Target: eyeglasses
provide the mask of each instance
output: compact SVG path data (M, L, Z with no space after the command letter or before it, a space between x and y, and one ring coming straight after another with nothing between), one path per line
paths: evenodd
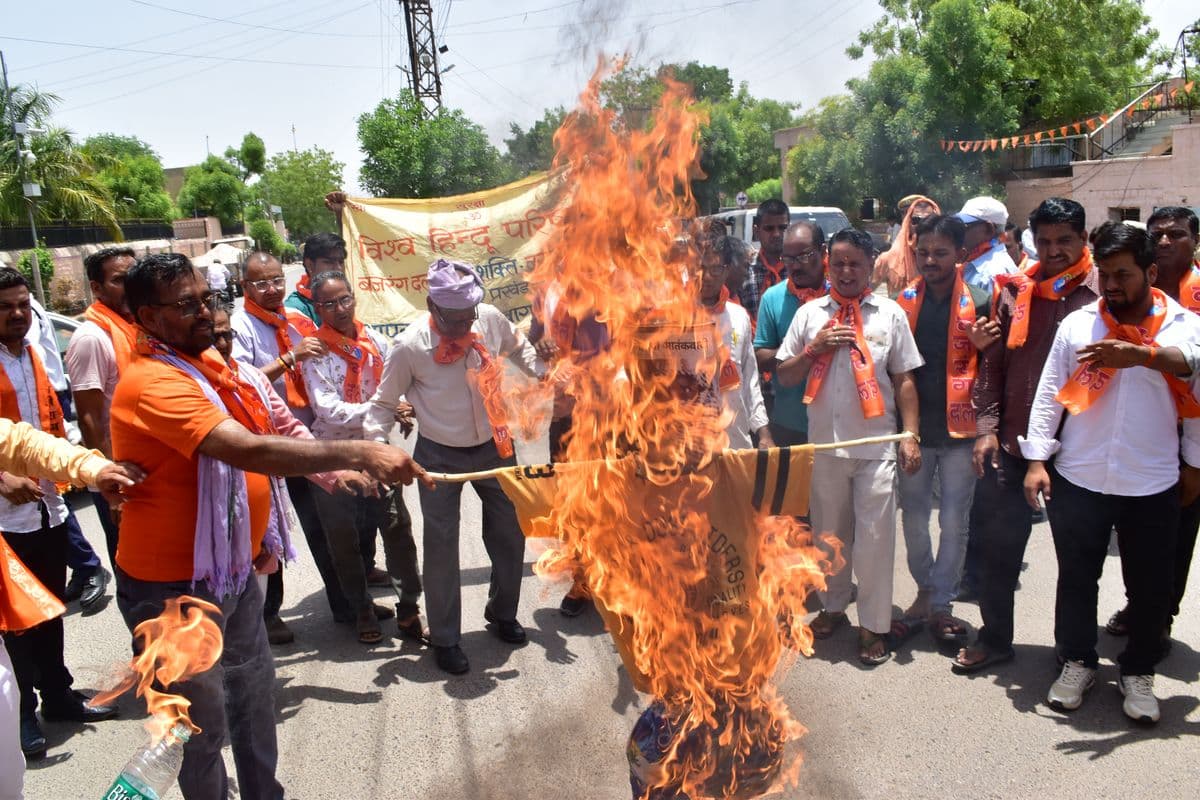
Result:
M188 298L168 303L151 303L150 305L161 307L173 307L178 311L181 317L186 318L198 316L202 306L207 308L210 312L216 309L222 301L221 294L214 292L203 293L200 298Z
M323 311L330 312L340 309L344 310L351 308L354 304L355 298L351 295L347 295L328 301L320 301L313 304Z
M231 330L227 331L214 331L212 335L215 340L225 340L232 339L233 335L232 331Z
M786 265L791 266L812 260L812 259L821 257L822 251L814 248L814 249L805 250L794 256L782 255L780 260Z
M279 289L281 290L286 288L286 278L282 276L279 277L253 281L247 281L246 285L257 291L261 292L271 288Z
M465 325L469 325L478 319L478 306L472 307L472 315L468 317L454 319L450 319L445 316L441 308L435 305L433 308L433 312L437 317L443 327L449 327Z

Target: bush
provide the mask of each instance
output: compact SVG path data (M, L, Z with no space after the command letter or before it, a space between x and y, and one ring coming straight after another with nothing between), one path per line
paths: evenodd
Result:
M750 203L758 204L772 198L782 198L782 182L780 178L770 178L754 184L747 188L746 192Z
M296 245L289 242L285 242L282 247L279 256L282 262L286 264L295 263L299 258L299 250Z
M43 239L36 248L24 251L17 260L17 269L33 284L33 275L32 271L33 255L36 251L43 290L49 291L51 281L54 275L54 262L53 253L48 249Z
M272 222L266 219L258 219L250 222L246 233L254 239L256 248L280 257L284 243L275 228Z

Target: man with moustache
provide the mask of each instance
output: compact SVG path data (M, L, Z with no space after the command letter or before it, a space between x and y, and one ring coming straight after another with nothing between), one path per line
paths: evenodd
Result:
M1054 634L1063 669L1047 694L1048 705L1061 710L1076 710L1095 681L1098 583L1115 526L1128 599L1128 643L1118 658L1124 714L1137 722L1156 723L1161 715L1153 692L1154 666L1160 656L1161 636L1170 614L1179 510L1200 496L1200 379L1194 373L1188 381L1156 370L1159 350L1200 341L1200 319L1153 285L1157 276L1154 248L1145 230L1122 223L1105 223L1093 238L1102 298L1068 315L1059 327L1042 371L1029 418L1028 435L1020 438L1021 452L1029 462L1023 486L1029 505L1037 505L1039 494L1045 500L1058 562Z
M1191 209L1179 206L1160 207L1147 219L1147 230L1155 249L1154 256L1157 273L1154 285L1191 312L1200 314L1200 264L1196 259L1196 251L1200 243L1200 221ZM1178 615L1186 587L1200 523L1200 502L1192 502L1181 507L1175 556L1174 591L1173 603L1163 639L1163 655L1169 650L1171 629L1174 617ZM1129 610L1128 605L1113 614L1105 628L1112 635L1123 636L1128 633Z
M86 257L83 264L95 300L84 313L85 320L72 335L65 357L65 366L68 373L83 444L111 458L112 453L109 426L111 399L121 373L128 365L133 355L135 330L124 296L124 279L135 262L134 250L124 247L103 248ZM111 564L115 562L119 526L102 494L93 492L93 501L105 536ZM86 589L80 605L87 607Z
M825 235L819 225L806 221L791 224L785 232L780 260L787 273L787 279L764 292L759 308L757 325L753 342L759 369L765 374L770 374L770 386L774 395L773 405L769 412L769 429L773 441L780 446L807 444L807 410L803 400L805 389L803 382L795 386L785 386L780 383L776 371L779 362L776 355L794 316L801 306L828 293L824 261Z
M428 477L402 450L373 442L305 440L278 435L266 398L256 385L237 376L213 347L212 310L221 302L189 260L179 253L143 257L126 276L126 299L138 326L137 357L123 374L112 401L111 428L114 456L135 457L149 475L130 493L123 508L117 558L117 603L129 630L161 613L167 601L187 594L216 605L222 613L213 617L222 632L221 660L211 669L172 688L191 702L190 714L201 730L186 743L178 785L185 800L216 800L228 796L229 784L221 751L226 737L230 740L241 796L277 800L284 794L275 776L277 757L274 699L274 671L262 614L262 594L252 574L272 559L291 556L282 488L273 476L302 475L339 469L362 470L388 485Z
M920 407L921 468L915 473L899 475L899 497L909 570L918 588L917 597L905 613L905 622L929 619L932 634L941 641L955 641L966 633L966 624L952 616L952 602L957 594L966 551L967 525L976 479L972 469L972 449L976 431L971 395L978 364L977 354L970 331L989 317L989 293L965 281L966 227L960 218L934 215L916 226L916 257L921 276L902 291L896 300L904 310L925 364L914 371ZM940 535L935 559L929 530L935 475L940 484L939 521Z
M758 309L762 295L768 288L783 281L786 276L786 270L781 261L784 234L790 223L790 209L781 199L772 198L759 205L753 218L754 237L759 243L760 247L757 255L738 294L742 306L753 319L757 319Z

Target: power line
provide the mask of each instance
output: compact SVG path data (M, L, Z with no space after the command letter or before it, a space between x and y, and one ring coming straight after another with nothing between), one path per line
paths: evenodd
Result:
M523 11L496 17L478 20L465 21L449 27L452 30L462 27L475 26L492 22L519 17L526 17L533 14L541 14L579 4L582 0L569 0L569 1L552 6L531 10Z
M578 22L568 22L556 24L503 29L495 29L483 31L465 31L455 34L459 36L467 36L490 35L502 33L514 33L541 30L565 29L577 26ZM699 14L756 2L760 0L727 0L725 2L707 6L703 6L685 10L685 16L680 17L680 21L693 18ZM670 10L631 15L624 15L594 20L598 24L665 16L680 14L681 10Z
M238 22L235 18L216 17L169 7L143 0L129 0L129 2L156 9L177 14L207 20L213 22L235 25L255 29L314 36L321 36L347 38L376 38L384 34L360 34L338 33L315 31L306 31L259 24Z

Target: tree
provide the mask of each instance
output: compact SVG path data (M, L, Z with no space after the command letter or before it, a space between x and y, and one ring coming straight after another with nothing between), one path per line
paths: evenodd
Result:
M267 219L257 219L248 224L247 235L254 239L256 248L280 257L283 250L284 242L271 221Z
M856 207L859 198L863 196L864 176L862 146L855 137L855 100L847 94L823 98L815 109L804 116L800 123L807 128L806 134L788 154L788 175L793 177L797 202L806 205L830 205L845 209Z
M36 247L22 252L17 261L17 268L28 280L33 281L33 257L36 251L37 259L42 286L48 289L54 276L55 264L53 254L46 245L45 240L39 240Z
M98 134L87 139L81 148L98 169L97 177L113 199L118 215L123 219L149 219L168 222L178 214L165 188L165 176L161 161L152 148L137 138L110 134Z
M357 121L359 142L365 156L360 173L360 183L375 196L422 198L466 193L494 187L502 183L505 175L499 152L489 141L484 130L457 109L443 109L433 117L425 117L422 108L410 91L404 90L395 98L382 100L373 111L360 115Z
M22 182L35 182L41 186L42 195L33 206L37 217L44 221L68 220L87 221L107 227L114 239L120 240L121 234L111 195L97 177L96 170L88 157L76 143L72 132L53 124L51 113L59 98L18 83L6 94L0 92L0 182L0 224L21 225L26 224L29 206L22 189ZM26 149L33 156L23 155L12 126L19 121L44 132L25 137Z
M257 194L269 205L279 206L291 237L301 239L332 228L335 219L324 205L324 195L342 186L344 164L335 160L331 152L318 148L314 148L296 152L286 151L272 156L255 187Z
M509 126L513 138L505 139L506 150L505 159L515 178L523 177L531 173L548 170L551 165L555 152L553 137L566 115L566 110L561 106L545 111L542 118L534 122L526 132L514 122Z
M223 226L230 227L241 222L243 218L243 206L248 198L248 192L241 178L238 167L222 157L211 155L201 164L185 170L184 179L178 198L179 209L184 213L196 215L210 214L219 218Z
M265 144L262 139L252 132L246 133L239 148L228 147L224 154L225 159L235 166L239 170L243 182L255 175L261 175L266 165L266 151Z
M769 199L782 197L782 179L777 177L763 180L746 188L746 192L749 203L759 204Z

